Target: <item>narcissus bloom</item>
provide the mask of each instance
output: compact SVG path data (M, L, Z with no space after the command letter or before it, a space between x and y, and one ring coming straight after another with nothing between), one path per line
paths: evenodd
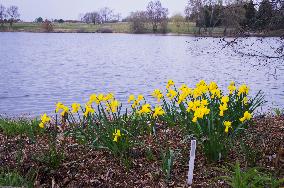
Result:
M154 110L153 116L154 118L165 114L165 113L161 106L156 106Z
M162 90L156 89L155 89L152 94L152 96L156 98L159 103L160 101L163 96L162 92L160 91Z
M62 109L64 105L62 104L64 103L59 102L56 104L56 108L55 112L58 113L60 109Z
M244 122L246 120L250 120L252 116L251 113L250 113L247 111L245 111L244 116L241 118L240 119L241 122Z
M224 115L224 111L228 110L228 108L227 103L223 103L225 104L220 104L219 108L220 112L219 115L222 116Z
M98 95L95 100L96 104L100 104L103 100L104 102L104 95L102 93Z
M68 113L69 109L67 106L63 106L62 109L61 116L65 116L66 113Z
M44 125L52 119L48 116L47 115L45 112L42 116L41 114L41 123L39 125L40 128L44 128Z
M167 96L171 101L176 95L177 97L177 92L175 90L169 89L167 95Z
M128 103L129 103L135 100L135 96L134 95L130 95L128 99Z
M142 105L141 109L137 112L140 114L146 114L151 112L151 109L150 104L144 104L145 105Z
M224 121L225 131L227 134L230 127L231 129L232 125L231 127L232 123L233 122L228 121Z
M80 104L76 103L73 103L72 106L72 113L77 113L78 112L80 108Z
M103 99L103 101L108 101L114 99L114 94L113 93L109 93L105 95Z
M211 94L211 98L216 98L214 97L220 98L221 96L221 91L219 89L215 89L211 91L210 91L212 95Z
M144 99L144 96L140 94L140 95L137 96L137 100L140 102L141 101Z
M238 95L239 97L242 93L243 94L247 95L249 91L249 87L244 84L240 86L238 90Z
M225 104L229 102L229 97L228 96L224 96L221 98L221 102Z
M110 102L106 104L107 108L107 110L113 112L113 113L117 112L117 109L119 105L120 104L118 100L114 100L110 101Z
M41 114L41 121L44 123L49 122L51 118L48 116L47 115L45 112L42 116Z
M248 101L248 98L246 97L244 97L242 101L244 105L247 105Z
M121 134L121 131L119 129L115 129L115 132L113 133L114 139L113 140L114 142L118 142L118 138L122 136L124 134Z
M218 84L217 86L216 82L210 82L209 86L208 87L209 91L211 91L217 89L218 89Z
M229 94L233 94L233 92L237 89L234 82L231 82L229 86L228 85Z
M168 80L168 82L166 87L168 90L171 86L175 86L173 85L175 84L173 80Z
M88 113L93 114L95 111L91 106L86 104L85 106L85 110L84 115L86 117L90 114Z

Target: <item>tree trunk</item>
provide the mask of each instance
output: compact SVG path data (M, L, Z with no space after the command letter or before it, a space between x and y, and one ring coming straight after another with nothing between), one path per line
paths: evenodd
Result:
M223 35L226 36L227 34L227 26L225 26L225 28L223 32Z

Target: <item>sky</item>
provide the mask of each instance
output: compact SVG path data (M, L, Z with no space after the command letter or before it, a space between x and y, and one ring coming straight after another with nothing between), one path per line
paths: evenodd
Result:
M0 4L4 5L6 7L13 5L19 6L20 19L27 21L34 21L36 17L41 17L45 19L79 19L80 14L92 11L97 10L103 7L109 7L117 13L121 13L122 17L126 17L130 12L138 10L145 10L147 5L150 0L0 0ZM169 8L170 15L177 13L183 13L187 0L161 0L163 7Z

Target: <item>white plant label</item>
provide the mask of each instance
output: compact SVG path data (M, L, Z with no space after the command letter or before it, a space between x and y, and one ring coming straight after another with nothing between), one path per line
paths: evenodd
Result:
M188 185L192 185L193 176L194 164L195 157L196 147L196 140L191 140L191 145L190 156L189 165L188 176L187 183Z

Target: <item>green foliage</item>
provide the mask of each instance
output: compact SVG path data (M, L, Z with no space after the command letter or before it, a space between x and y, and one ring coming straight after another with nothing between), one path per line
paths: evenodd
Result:
M51 169L56 170L61 164L64 159L64 153L55 147L54 146L50 146L47 152L45 152L37 156L36 157L35 159L41 163L42 163L49 169Z
M41 134L43 131L38 127L39 121L36 119L32 120L24 119L18 119L14 120L12 119L0 118L0 131L3 131L3 133L9 136L23 135L27 136L31 138L34 138L37 134Z
M273 110L275 115L278 116L280 116L284 114L284 109L278 108L274 108Z
M217 179L222 179L226 181L232 188L238 188L259 187L265 187L278 188L284 181L284 179L280 179L278 180L273 177L269 174L267 173L261 172L259 168L249 168L245 170L242 170L238 161L235 165L231 166L228 168L221 168L217 169L220 170L224 172L229 175L217 177L219 178Z
M33 182L22 176L17 172L15 171L8 171L0 170L0 186L4 186L21 187L27 187L32 188L33 186Z
M240 145L241 152L243 153L245 157L245 161L246 161L248 166L255 166L256 164L256 163L261 155L259 151L256 149L258 148L252 147L244 142L241 142Z
M270 0L263 0L260 4L259 9L257 13L257 19L256 24L257 28L262 29L267 29L270 23L271 19L273 16L273 11L272 4L268 1Z
M170 180L171 176L171 172L173 165L175 153L174 152L172 149L169 148L163 152L162 153L162 169L165 175L167 183Z

